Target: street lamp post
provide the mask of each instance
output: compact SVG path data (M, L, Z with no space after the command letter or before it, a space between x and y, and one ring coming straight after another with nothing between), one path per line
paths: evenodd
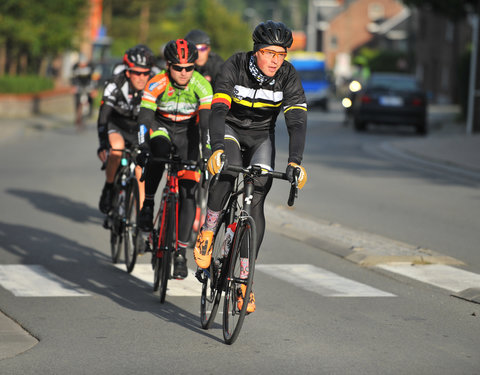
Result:
M475 97L480 96L480 92L476 90L476 83L477 79L476 75L477 71L477 64L479 33L479 14L474 12L471 16L472 32L472 47L470 65L469 93L468 98L467 126L466 129L467 134L472 134L474 129L474 113ZM480 121L480 119L476 117L476 121ZM478 125L475 127L478 128Z

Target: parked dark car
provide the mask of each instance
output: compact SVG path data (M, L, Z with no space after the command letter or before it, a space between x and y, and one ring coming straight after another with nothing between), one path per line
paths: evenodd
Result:
M356 96L353 105L353 114L354 126L357 131L364 131L369 123L375 124L398 125L413 125L418 134L427 134L427 105L426 94L420 87L414 76L405 74L389 73L373 73L362 89Z

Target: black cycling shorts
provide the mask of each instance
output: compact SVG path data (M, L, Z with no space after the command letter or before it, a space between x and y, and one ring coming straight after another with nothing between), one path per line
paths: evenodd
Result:
M131 147L138 146L138 133L137 129L132 129L132 131L128 131L116 125L112 122L108 122L108 134L113 133L120 133L125 141L127 147Z
M245 167L252 165L258 165L268 170L273 170L275 166L275 135L267 131L256 131L237 129L235 129L225 124L225 131L226 155L229 163L233 165L242 165ZM227 146L227 142L232 142L239 147L234 148Z

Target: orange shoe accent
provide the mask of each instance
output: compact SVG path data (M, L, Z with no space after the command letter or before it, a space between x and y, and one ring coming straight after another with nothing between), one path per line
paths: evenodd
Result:
M240 287L242 288L236 292L238 293L237 300L237 306L240 311L243 307L243 303L246 290L246 285L242 284ZM247 307L247 312L250 313L254 312L256 308L254 293L250 291L250 296L249 301Z
M211 260L212 251L213 231L203 230L198 235L194 250L194 258L196 263L198 267L206 269L210 266Z

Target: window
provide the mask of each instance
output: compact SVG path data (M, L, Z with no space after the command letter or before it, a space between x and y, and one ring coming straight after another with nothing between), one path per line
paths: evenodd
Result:
M338 45L338 40L336 35L332 35L330 38L330 47L333 49L337 49Z
M381 19L385 17L385 12L384 7L382 4L378 3L372 3L368 5L368 16L370 20L375 21Z

